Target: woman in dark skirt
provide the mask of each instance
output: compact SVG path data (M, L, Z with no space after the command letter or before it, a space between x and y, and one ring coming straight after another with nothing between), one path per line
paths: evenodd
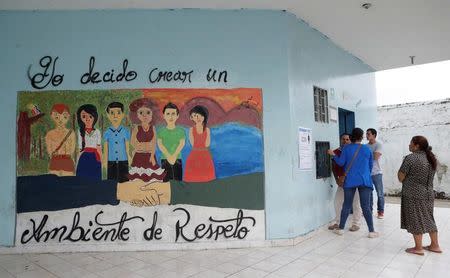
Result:
M84 104L77 109L77 120L79 127L79 131L77 132L80 151L80 155L77 166L76 173L77 176L90 178L94 180L101 180L102 176L101 167L101 158L102 154L101 143L101 134L99 130L94 127L98 119L97 108L91 104Z
M442 253L438 241L438 234L436 225L433 214L434 203L433 180L437 165L437 161L426 138L422 136L414 136L409 145L409 149L412 153L406 156L398 172L398 178L402 185L401 214L401 228L406 230L413 235L415 243L415 247L407 248L406 252L418 255L424 255L424 250L438 253ZM422 247L422 238L425 233L429 234L431 241L429 246Z

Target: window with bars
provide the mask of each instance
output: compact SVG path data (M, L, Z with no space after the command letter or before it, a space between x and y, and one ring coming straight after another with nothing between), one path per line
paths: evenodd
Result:
M327 90L322 89L318 87L314 86L314 111L315 121L318 122L329 123L328 98L328 95Z
M316 141L315 144L316 149L315 153L316 161L316 179L326 178L331 176L331 159L329 155L327 154L327 150L330 149L330 143L327 141Z

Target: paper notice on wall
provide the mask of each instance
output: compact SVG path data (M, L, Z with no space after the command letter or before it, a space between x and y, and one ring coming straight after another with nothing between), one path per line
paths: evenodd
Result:
M298 137L299 165L299 169L302 170L312 170L313 155L312 150L312 140L311 129L302 127L298 127Z

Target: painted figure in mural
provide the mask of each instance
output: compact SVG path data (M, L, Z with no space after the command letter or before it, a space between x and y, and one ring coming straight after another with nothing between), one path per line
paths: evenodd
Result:
M182 127L176 126L176 122L179 117L179 108L174 104L170 102L163 107L163 117L167 124L166 127L161 128L158 132L157 138L158 146L162 153L161 166L166 172L166 175L163 181L176 180L182 180L182 166L181 151L185 145L185 133Z
M70 118L70 111L67 105L59 103L53 105L50 115L55 125L55 128L47 132L45 139L48 154L50 159L49 168L49 173L61 176L65 176L74 175L75 169L73 158L76 143L75 135L72 129L67 128L66 125Z
M213 180L216 178L213 160L209 149L211 141L210 130L207 126L208 116L208 110L204 106L197 105L190 110L190 118L195 125L189 129L189 139L192 146L192 149L186 161L184 177L184 181L191 182L205 182Z
M104 141L104 157L103 161L104 167L107 167L107 178L110 180L115 180L119 182L123 182L128 180L128 172L130 156L129 151L130 133L129 129L121 125L123 119L125 115L124 112L124 105L119 102L112 102L106 107L107 116L111 123L111 125L105 132L103 137Z
M171 180L167 182L156 182L148 183L138 179L121 183L111 180L94 180L82 177L60 177L53 175L25 176L17 177L17 213L21 213L37 211L52 211L96 205L117 205L121 201L125 201L137 206L152 206L166 204L174 205L181 204L186 204L211 207L248 209L253 210L264 210L264 189L262 185L264 180L264 173L253 173L244 175L223 178L201 183L189 183L181 181ZM35 201L38 194L40 201Z
M91 104L84 104L77 109L77 121L79 126L78 137L78 143L80 150L80 155L77 166L76 173L77 176L87 177L96 180L101 180L102 175L101 170L101 156L102 152L101 145L101 134L99 130L94 128L98 118L97 108Z
M167 173L157 164L155 156L156 144L156 136L157 138L156 130L152 123L153 115L153 110L156 106L149 98L140 98L132 102L129 107L130 111L130 117L132 122L137 125L132 131L131 140L131 144L134 150L134 153L131 166L129 173L129 180L140 179L146 182L157 181L162 181Z

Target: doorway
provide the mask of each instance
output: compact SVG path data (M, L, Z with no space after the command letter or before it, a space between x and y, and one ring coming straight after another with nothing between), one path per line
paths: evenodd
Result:
M347 109L338 108L339 129L339 136L344 133L352 134L351 133L352 131L355 127L355 114L353 111L345 110Z

